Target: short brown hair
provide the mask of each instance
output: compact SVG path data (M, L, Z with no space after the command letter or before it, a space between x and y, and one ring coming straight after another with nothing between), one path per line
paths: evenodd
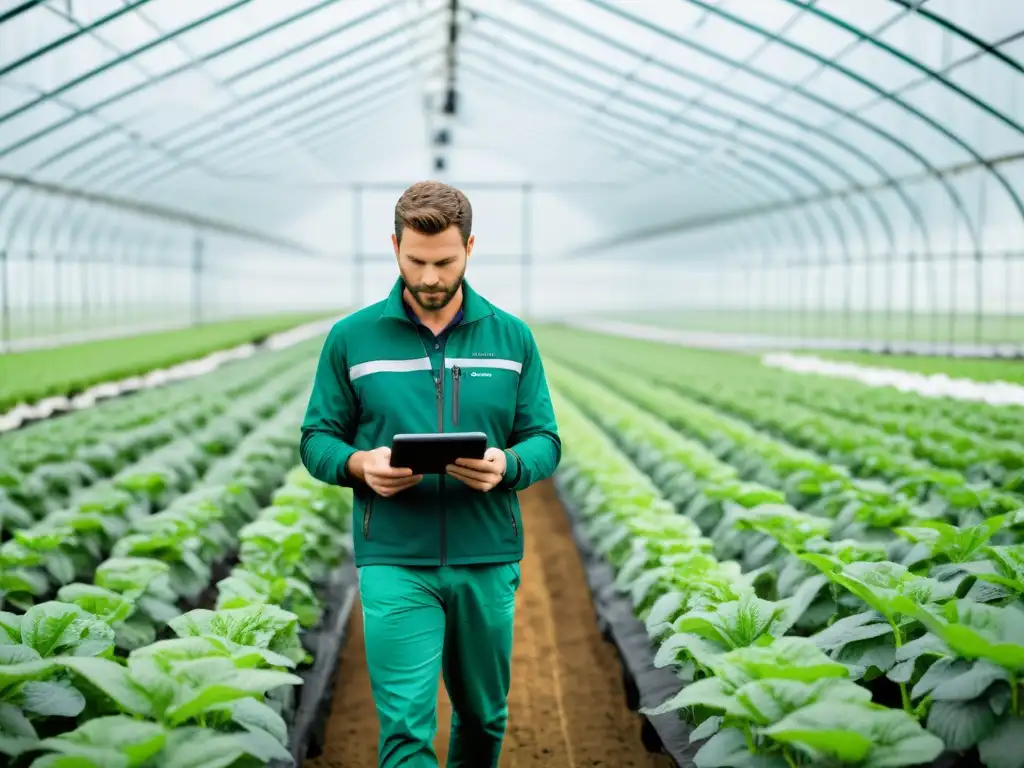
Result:
M403 193L396 204L394 218L395 234L400 244L403 231L407 227L426 235L439 234L453 225L458 226L464 245L467 245L472 229L472 207L465 194L452 186L436 181L422 181L412 185Z

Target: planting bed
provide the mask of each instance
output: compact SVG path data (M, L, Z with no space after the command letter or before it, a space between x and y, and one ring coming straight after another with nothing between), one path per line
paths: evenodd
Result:
M656 666L676 673L676 691L643 710L653 720L671 713L690 726L697 767L977 765L1008 768L1024 766L1020 676L1024 669L1024 586L1019 412L975 404L927 402L894 393L762 369L743 356L702 353L575 332L545 331L540 334L566 450L558 478L567 500L577 508L581 533L615 573L615 586L646 630Z
M299 464L297 434L320 341L247 359L211 375L33 425L0 438L0 757L10 766L197 766L290 763L316 739L317 720L330 687L352 597L350 493L312 479Z
M526 554L521 568L522 580L517 599L509 719L500 765L504 768L546 768L550 766L614 766L618 768L667 768L672 764L665 756L646 754L641 743L641 719L625 706L625 692L612 646L601 638L588 592L586 576L577 558L570 527L551 483L541 483L522 494ZM323 756L306 762L305 768L367 768L376 765L377 725L365 664L359 610L353 610L351 639L343 654ZM441 766L446 762L451 707L439 679L438 733L435 744Z

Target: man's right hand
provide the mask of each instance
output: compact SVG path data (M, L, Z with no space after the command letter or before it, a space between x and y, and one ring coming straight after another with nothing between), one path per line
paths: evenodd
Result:
M363 482L381 497L390 497L419 483L422 479L423 475L413 475L409 468L398 468L390 466L391 448L383 446L371 451L360 451L353 454L349 461L349 470L352 475Z

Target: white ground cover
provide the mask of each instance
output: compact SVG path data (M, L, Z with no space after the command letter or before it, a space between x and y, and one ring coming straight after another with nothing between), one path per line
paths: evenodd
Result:
M217 351L202 357L163 369L156 369L144 375L99 384L72 398L61 396L47 398L32 404L21 404L4 414L0 415L0 433L17 428L27 421L50 417L55 413L81 409L90 407L100 400L139 390L157 387L169 383L210 373L228 362L249 357L257 352L258 347L250 342L235 347ZM269 336L263 344L264 348L274 350L288 347L327 332L338 318L327 318Z

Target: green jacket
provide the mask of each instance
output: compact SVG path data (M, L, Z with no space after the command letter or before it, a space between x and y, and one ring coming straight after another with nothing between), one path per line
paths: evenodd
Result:
M523 556L523 524L516 492L552 475L561 459L561 445L540 355L531 331L523 321L493 306L464 282L463 321L437 339L428 329L415 325L406 314L400 279L386 299L347 316L333 325L322 350L302 430L301 457L310 474L327 483L353 487L355 565L396 564L429 566L516 562ZM479 431L488 434L489 444L505 450L508 468L501 484L485 494L450 476L426 475L418 485L385 499L345 473L345 464L353 452L390 445L393 434L437 431Z

